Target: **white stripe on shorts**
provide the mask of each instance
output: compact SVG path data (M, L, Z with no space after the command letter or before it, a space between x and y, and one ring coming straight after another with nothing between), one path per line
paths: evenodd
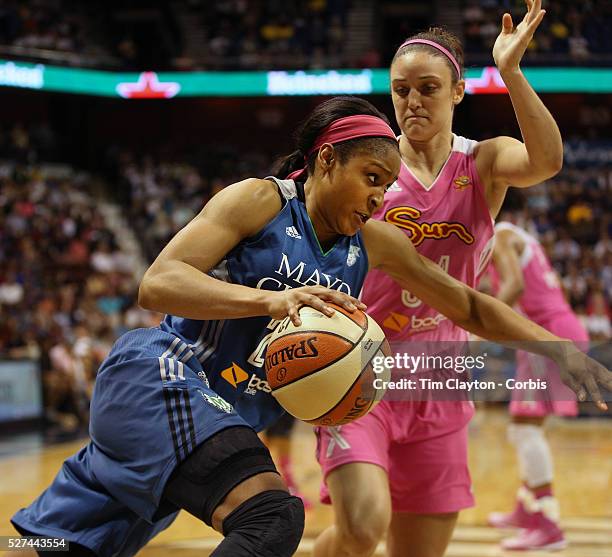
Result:
M158 359L159 361L160 373L162 381L162 382L166 382L165 362L163 357L159 357Z

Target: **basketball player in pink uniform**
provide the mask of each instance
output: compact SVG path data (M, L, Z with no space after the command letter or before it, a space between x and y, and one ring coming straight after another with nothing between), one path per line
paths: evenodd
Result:
M510 410L512 421L508 429L508 439L516 448L521 478L524 484L519 490L514 511L507 514L493 512L488 519L492 526L504 528L513 527L522 528L516 536L502 541L502 548L519 550L538 549L561 549L567 545L562 530L558 527L559 505L552 492L553 466L551 452L542 427L546 416L553 414L563 416L575 416L578 412L576 399L560 382L557 369L546 361L524 352L517 352L517 381L539 378L548 382L549 388L545 391L512 391ZM588 334L565 299L557 276L538 241L520 228L508 222L499 222L495 228L496 241L490 274L499 299L511 306L518 305L518 309L531 320L560 337L574 340L585 352L588 347Z
M493 220L501 207L508 186L529 187L555 175L562 167L563 149L560 133L554 119L523 75L518 65L535 31L544 16L540 0L527 0L527 13L516 29L509 14L503 15L502 30L493 48L494 60L507 87L524 140L501 136L478 143L452 134L453 112L464 96L463 51L456 36L436 28L410 38L398 48L390 68L392 96L396 118L401 129L400 146L402 165L398 181L391 188L375 218L393 223L410 237L418 251L443 267L451 275L472 286L485 265L493 236ZM392 557L441 557L445 552L460 510L474 505L467 462L467 425L474 412L471 402L431 401L419 402L383 401L365 418L338 428L319 428L317 456L323 472L322 500L334 504L335 524L321 534L315 544L314 557L372 556L379 541L387 534L387 554ZM362 296L370 314L378 321L390 341L467 341L467 333L375 270L367 277Z

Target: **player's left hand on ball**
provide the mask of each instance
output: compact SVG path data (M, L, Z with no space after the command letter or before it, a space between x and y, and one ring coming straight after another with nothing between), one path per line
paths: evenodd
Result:
M578 400L582 402L588 400L589 396L601 411L606 411L608 407L601 393L601 388L612 392L612 372L599 363L588 356L576 348L568 353L559 364L560 366L560 374L562 381L576 393Z
M269 300L267 314L276 319L282 319L288 315L295 326L301 326L301 321L299 314L299 309L304 306L310 306L331 318L334 312L333 308L327 304L332 303L342 307L351 313L357 309L365 310L367 306L357 299L345 293L319 286L305 286L278 292L270 292L268 296Z

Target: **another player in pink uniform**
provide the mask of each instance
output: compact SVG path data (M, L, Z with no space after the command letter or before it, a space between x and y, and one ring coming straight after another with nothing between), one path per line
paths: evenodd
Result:
M508 439L516 448L523 487L519 488L515 510L508 514L494 513L489 516L489 523L496 527L516 527L521 529L517 536L502 541L503 549L527 550L532 549L561 549L567 545L559 523L559 505L552 492L553 466L551 452L542 427L547 415L576 416L577 404L574 395L561 384L557 368L547 361L524 352L517 352L516 379L520 381L537 378L547 381L549 388L544 391L512 391L510 410L512 422L508 430ZM577 342L581 348L588 349L588 334L564 297L558 278L538 241L520 228L508 222L499 222L495 228L496 242L491 273L498 299L512 306L517 304L519 310L530 319L557 335Z
M509 185L526 188L556 174L562 166L563 148L557 124L520 71L519 63L535 31L544 16L540 0L527 0L528 13L516 29L509 14L503 16L501 33L493 48L494 59L510 94L524 142L508 137L498 137L478 143L452 134L453 112L464 96L462 45L453 35L437 28L410 38L397 51L390 68L392 95L397 121L401 129L400 147L403 163L399 179L391 188L376 218L394 223L411 238L418 251L444 267L451 275L473 286L487 258L487 247L493 236L493 218L497 215ZM386 533L389 556L436 557L443 556L461 509L474 505L467 463L467 425L474 411L468 402L381 402L367 417L338 428L318 428L318 457L325 479L321 499L334 504L336 523L321 534L315 545L315 557L370 556ZM466 333L382 275L372 271L361 295L391 341L466 340Z

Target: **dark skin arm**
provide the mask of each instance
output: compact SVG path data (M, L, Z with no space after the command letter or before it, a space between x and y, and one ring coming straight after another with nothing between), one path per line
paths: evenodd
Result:
M230 319L268 315L277 320L289 315L296 326L300 323L298 309L306 304L330 316L334 310L325 302L333 302L353 311L355 307L366 308L361 302L343 293L318 286L296 288L280 292L256 289L215 279L206 273L213 268L241 241L256 234L277 215L281 208L281 201L274 183L268 180L248 179L227 187L211 199L198 215L172 238L146 272L140 284L138 301L143 308L197 320Z
M577 393L579 400L586 400L587 390L601 410L607 409L598 385L612 391L612 373L584 354L571 342L560 338L518 314L501 301L473 289L450 276L437 265L418 253L406 235L394 226L388 223L369 220L362 230L371 266L385 272L425 303L439 311L461 327L483 338L496 341L527 341L530 345L524 349L552 358L559 364L562 380Z

